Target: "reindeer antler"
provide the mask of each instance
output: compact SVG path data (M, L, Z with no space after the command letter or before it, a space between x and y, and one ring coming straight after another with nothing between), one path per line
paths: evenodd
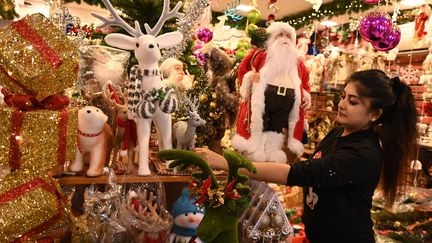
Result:
M162 159L169 160L175 160L169 164L169 168L173 168L179 165L182 170L194 165L200 168L202 172L195 172L191 175L194 177L203 180L205 180L210 177L212 178L212 188L217 188L218 184L216 178L207 162L203 158L197 154L193 152L184 150L176 149L170 149L166 150L162 150L157 153L157 156Z
M199 105L197 97L193 97L192 99L191 95L188 95L186 98L186 105L187 103L190 107L190 110L193 111L198 111Z
M138 21L135 21L135 28L133 28L120 17L112 5L109 0L102 0L102 1L111 14L114 19L112 20L95 13L91 13L91 15L104 22L103 23L102 25L98 26L99 28L103 28L109 26L119 26L126 30L128 33L135 37L139 37L139 36L143 35Z
M169 11L169 0L164 0L163 9L162 13L156 25L152 29L146 22L144 25L146 32L148 35L157 36L163 25L165 21L173 17L177 17L180 18L184 16L184 14L178 12L179 8L181 7L182 3L180 0L173 9L172 11Z

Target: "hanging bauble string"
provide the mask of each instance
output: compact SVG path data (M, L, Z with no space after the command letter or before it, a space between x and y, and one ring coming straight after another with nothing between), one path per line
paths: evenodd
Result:
M360 22L360 34L362 38L369 42L376 42L382 40L386 36L388 31L390 31L392 26L392 22L389 15L378 11L374 11L369 14L363 18Z
M372 45L376 50L383 51L388 51L395 48L399 43L401 38L401 32L399 27L397 24L393 24L392 28L391 29L387 34L381 41L373 42L372 41Z

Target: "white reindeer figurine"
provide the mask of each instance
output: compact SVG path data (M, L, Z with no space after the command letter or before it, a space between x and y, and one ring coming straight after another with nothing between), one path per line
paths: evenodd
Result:
M189 117L188 121L180 121L176 122L173 126L173 138L176 143L176 149L187 149L192 150L195 146L195 135L196 127L203 126L206 122L202 119L198 113L198 101L195 97L192 101L188 96L186 99L186 104L189 105Z
M126 30L131 36L115 33L106 36L105 40L109 45L126 50L134 50L134 52L139 64L131 68L128 89L128 118L136 120L139 149L139 164L138 175L145 176L150 174L148 155L149 155L149 141L152 121L154 122L157 130L160 149L172 149L171 126L171 113L175 111L177 106L177 102L174 89L162 86L161 79L162 81L158 62L161 57L160 48L166 48L174 46L181 42L183 35L179 32L172 32L157 36L164 22L171 17L181 17L184 15L178 11L183 2L178 2L172 11L169 10L169 0L164 0L163 11L156 25L152 29L146 22L144 25L147 35L142 33L139 22L135 20L135 28L133 28L124 21L117 13L114 9L109 0L102 0L114 19L109 19L96 14L91 14L105 23L99 27L103 27L112 25L119 26Z

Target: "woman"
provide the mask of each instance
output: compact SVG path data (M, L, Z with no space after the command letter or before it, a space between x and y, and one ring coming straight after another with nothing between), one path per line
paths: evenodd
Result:
M389 78L381 70L367 70L354 73L348 78L338 106L338 114L336 120L342 127L335 128L324 138L315 151L312 159L290 165L277 163L265 163L253 162L259 172L254 175L248 174L253 179L281 184L305 186L304 211L303 220L308 239L312 242L375 242L370 210L372 205L372 196L379 182L389 206L393 203L397 195L398 186L402 183L407 162L411 160L416 150L416 113L415 104L411 90L406 84L400 82L399 78ZM196 151L208 160L213 168L220 169L226 169L226 164L223 157L205 149L196 149Z

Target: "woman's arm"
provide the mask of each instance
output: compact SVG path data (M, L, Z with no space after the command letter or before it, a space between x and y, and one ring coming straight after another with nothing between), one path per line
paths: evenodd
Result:
M285 185L287 184L287 180L290 169L290 166L287 164L271 162L253 162L253 165L257 168L257 173L253 174L249 172L245 169L240 169L240 172L245 175L252 179L262 181ZM204 158L209 164L213 169L219 169L228 170L228 166L226 161L223 156L205 148L197 148L193 150Z

